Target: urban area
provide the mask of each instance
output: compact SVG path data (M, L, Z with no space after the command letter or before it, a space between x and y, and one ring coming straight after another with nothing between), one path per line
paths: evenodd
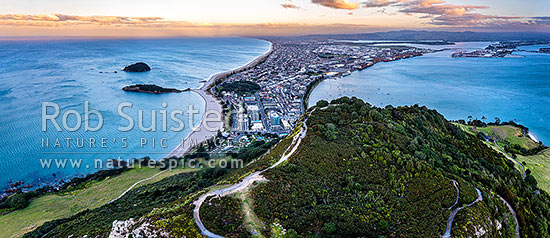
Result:
M432 50L402 46L377 46L358 44L350 42L303 40L276 40L270 39L272 49L268 56L256 65L252 67L219 80L211 90L221 101L225 109L226 123L226 131L223 135L224 145L215 147L216 152L230 152L257 140L267 140L287 135L307 108L309 92L324 79L341 78L349 75L353 72L367 68L379 62L386 62L418 56L434 51Z

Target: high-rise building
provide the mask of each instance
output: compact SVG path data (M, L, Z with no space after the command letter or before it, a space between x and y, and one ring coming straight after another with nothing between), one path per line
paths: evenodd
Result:
M252 122L256 122L260 121L260 114L259 107L256 105L250 105L246 107L250 116L250 118Z
M248 115L243 113L242 114L238 114L238 130L241 131L248 131L249 129L249 122Z
M280 125L280 118L278 114L279 113L271 112L269 115L271 124L274 125Z

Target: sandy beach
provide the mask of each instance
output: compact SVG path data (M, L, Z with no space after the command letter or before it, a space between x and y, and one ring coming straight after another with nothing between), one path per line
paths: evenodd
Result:
M176 157L182 157L196 146L214 137L218 132L223 130L224 125L223 110L221 103L212 93L210 89L212 85L214 85L216 81L227 77L231 75L251 68L262 62L270 55L273 50L273 44L270 44L270 47L268 51L262 55L256 58L247 64L238 68L213 75L200 88L191 90L191 91L200 95L205 102L205 108L204 113L201 119L200 126L194 130L171 152L165 158ZM205 127L207 127L214 130L209 130ZM210 112L218 112L216 113L208 113Z
M532 140L537 143L539 143L539 141L536 135L530 131L528 133L528 137Z

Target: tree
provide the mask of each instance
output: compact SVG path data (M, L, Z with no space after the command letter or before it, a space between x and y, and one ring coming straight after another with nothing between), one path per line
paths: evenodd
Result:
M317 107L322 108L328 106L328 102L324 100L321 100L317 102L316 105Z

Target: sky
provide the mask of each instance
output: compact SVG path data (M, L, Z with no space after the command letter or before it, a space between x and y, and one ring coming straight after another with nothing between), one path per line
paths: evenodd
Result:
M351 33L411 29L460 31L464 30L485 31L533 31L550 32L550 0L200 0L39 0L2 0L0 7L0 36L173 36L212 36L235 35L247 36L278 35L296 35L330 33Z

